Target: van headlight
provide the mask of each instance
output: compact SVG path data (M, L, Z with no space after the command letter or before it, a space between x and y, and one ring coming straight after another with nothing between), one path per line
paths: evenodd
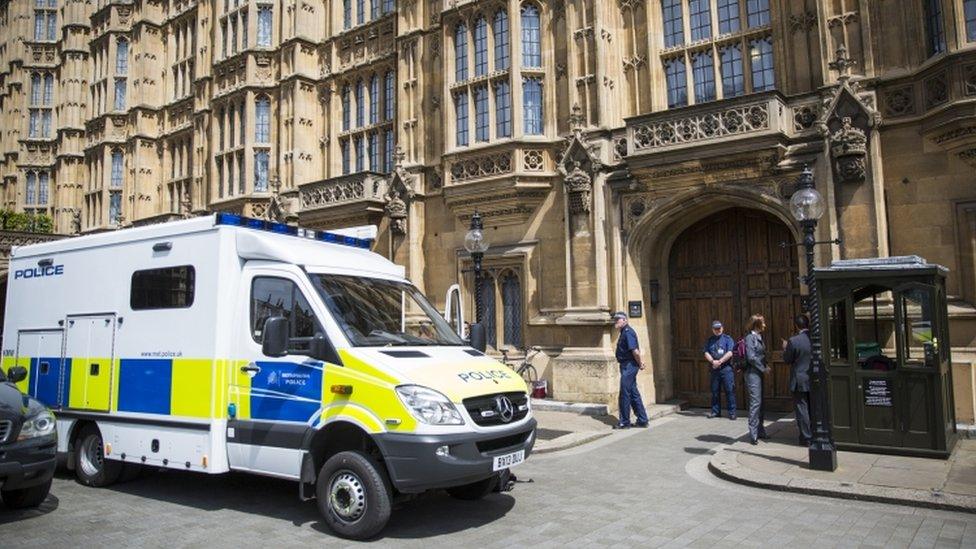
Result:
M416 385L406 385L395 388L400 399L416 418L425 423L436 425L462 425L464 421L454 404L444 395L432 389Z
M18 440L23 440L51 435L56 432L56 419L52 412L43 409L42 411L28 418L23 424L18 436Z

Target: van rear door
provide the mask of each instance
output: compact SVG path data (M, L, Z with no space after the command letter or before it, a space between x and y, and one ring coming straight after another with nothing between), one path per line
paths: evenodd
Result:
M70 375L65 376L69 385L67 389L68 408L106 412L110 410L114 372L114 343L116 318L114 314L68 316L66 320L65 358L70 360Z
M62 377L62 372L66 372L70 367L70 360L62 362L62 347L63 331L58 330L23 330L18 332L17 345L17 364L27 365L29 370L26 393L50 407L56 408L67 404L67 394L61 388L65 382Z

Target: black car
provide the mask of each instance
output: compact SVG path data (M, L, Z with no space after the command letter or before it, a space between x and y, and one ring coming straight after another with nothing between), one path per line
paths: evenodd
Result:
M56 421L52 412L40 402L22 393L14 383L26 379L27 371L24 367L10 367L8 379L0 369L0 496L7 507L14 508L36 507L46 500L56 466L56 450L57 444Z

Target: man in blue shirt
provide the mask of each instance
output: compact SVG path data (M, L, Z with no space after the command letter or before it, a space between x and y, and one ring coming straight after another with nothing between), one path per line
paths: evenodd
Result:
M715 320L712 324L713 335L708 338L703 349L704 356L709 365L711 377L711 410L707 418L721 417L721 390L724 386L727 402L729 419L736 420L736 407L734 383L734 373L731 363L735 343L729 335L725 334L722 322Z
M620 332L616 350L616 358L620 366L619 421L613 429L625 429L630 427L630 412L632 406L637 418L636 427L646 428L648 424L648 419L636 381L639 370L644 370L646 366L640 351L637 335L634 329L629 326L626 314L622 312L618 312L613 315L615 326Z

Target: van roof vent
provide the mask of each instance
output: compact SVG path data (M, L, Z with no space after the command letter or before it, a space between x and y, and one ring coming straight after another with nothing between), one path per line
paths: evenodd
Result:
M395 358L427 358L430 356L423 352L415 350L390 350L386 351L381 351L382 353Z

